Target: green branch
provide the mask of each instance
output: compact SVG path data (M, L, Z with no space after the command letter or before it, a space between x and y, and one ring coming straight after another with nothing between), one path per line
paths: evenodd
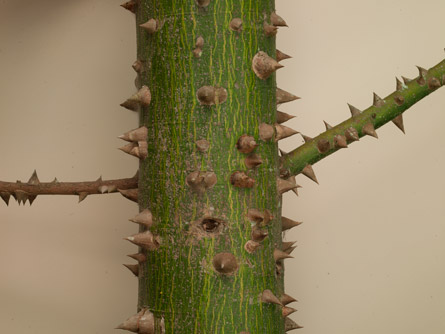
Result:
M437 89L445 84L445 60L428 70L419 67L419 77L411 80L403 78L404 84L397 79L397 90L383 99L374 94L374 102L372 106L362 112L350 105L352 117L333 128L326 123L327 130L315 138L311 138L304 136L306 143L285 155L281 159L280 175L285 178L302 173L313 179L315 178L311 165L317 162L338 150L366 135L377 137L375 130L390 121L392 121L404 132L403 125L402 113L410 107Z

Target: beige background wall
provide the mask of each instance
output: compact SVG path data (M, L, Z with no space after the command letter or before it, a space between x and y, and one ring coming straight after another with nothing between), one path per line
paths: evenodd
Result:
M302 177L297 177L303 188L298 199L292 195L285 196L284 215L306 222L299 229L287 234L288 240L298 239L297 259L288 262L286 278L288 293L299 298L298 311L292 318L305 326L304 334L445 333L445 179L443 172L445 165L445 88L407 111L405 118L406 136L391 124L378 131L380 139L366 138L316 165L319 186ZM101 175L105 178L132 176L137 167L136 161L117 150L122 144L116 136L137 125L137 116L117 106L133 91L134 74L130 66L135 58L134 22L130 14L120 8L119 1L102 0L64 1L2 0L0 6L0 180L27 180L35 168L41 180L92 180ZM119 322L135 312L137 282L120 263L132 263L124 256L136 250L123 237L135 232L135 226L126 221L136 213L136 205L116 195L89 198L79 206L75 197L39 197L32 207L0 206L0 332L11 334L74 334L110 333ZM290 29L280 29L278 44L281 50L294 56L278 74L279 86L304 98L279 109L298 115L289 125L312 137L323 130L323 119L334 125L349 116L346 101L363 110L371 104L373 91L384 97L395 88L395 75L417 76L416 64L426 67L434 66L444 57L445 7L443 0L307 1L278 0L277 11L288 20ZM296 136L282 143L283 150L289 150L303 141Z

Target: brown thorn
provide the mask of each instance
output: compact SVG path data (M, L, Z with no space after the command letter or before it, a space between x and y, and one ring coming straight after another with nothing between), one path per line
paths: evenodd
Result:
M348 103L348 106L350 110L352 117L353 117L357 116L361 114L361 111L357 108Z
M403 119L403 114L400 114L391 121L405 134L404 124Z
M160 237L158 236L154 236L150 231L146 231L131 236L124 239L129 241L138 246L141 247L146 250L151 251L158 249L160 245Z
M138 264L134 265L136 264L122 264L131 271L134 275L134 276L138 277L139 275L139 266Z
M310 137L300 133L306 143L307 143L313 140L314 139Z
M278 104L287 103L296 100L301 98L290 93L279 88L276 88L276 103Z
M302 224L302 222L298 222L291 219L287 218L283 216L282 215L281 220L282 231L285 231L298 226Z
M6 192L0 192L0 196L6 204L8 207L9 205L10 195L11 197L10 193Z
M133 13L136 13L137 3L137 1L133 0L129 1L128 1L120 5L122 7L125 9L126 9Z
M146 262L147 258L145 254L141 253L135 253L137 254L133 254L127 255L127 256L134 259L140 263L142 263Z
M362 131L365 134L371 136L375 138L378 138L378 136L376 132L373 124L371 123L373 122L368 122L363 126Z
M264 303L270 303L278 305L283 306L282 302L275 296L271 290L267 289L263 291L261 297L261 301Z
M299 132L289 127L279 124L275 124L275 130L276 134L275 141L278 141L287 138L296 134L299 133Z
M415 66L418 68L419 72L419 76L417 80L417 83L422 86L425 85L426 81L425 79L426 79L428 72L427 70L419 66Z
M280 16L275 13L277 12L273 12L270 16L270 19L273 26L282 27L288 27L288 26L284 19Z
M396 90L398 91L402 91L404 87L404 85L396 76Z
M283 65L279 64L276 60L269 56L264 51L259 51L254 57L252 61L252 68L257 77L263 80L265 80L271 76L275 71L283 67Z
M349 128L345 130L345 137L346 137L348 141L352 142L354 141L358 141L359 139L358 131L353 127L349 127Z
M347 142L347 140L345 136L341 135L335 135L334 138L334 143L335 147L342 148L346 148L348 147Z
M376 107L382 107L385 103L385 101L381 98L374 92L373 95L373 105Z
M284 53L277 49L276 50L276 60L279 62L283 60L284 60L292 58L292 57Z
M148 228L150 228L153 224L153 217L151 211L148 209L146 209L144 210L133 218L129 219L129 221L139 224Z
M323 121L325 125L326 130L329 130L333 128L332 126L325 121L323 119Z
M275 249L273 255L275 263L276 262L286 259L290 258L294 258L292 256L278 249Z
M291 314L297 311L296 309L290 307L284 306L282 309L282 317L285 318L289 316Z
M303 327L299 325L294 321L291 319L287 317L285 319L285 330L286 332L291 331L295 329L299 329L303 328Z
M405 77L401 76L402 79L405 85L409 84L412 80L413 79L409 79Z
M121 195L130 200L134 202L138 203L138 189L129 189L125 190L117 189L121 194Z
M312 165L308 164L302 171L303 176L304 175L316 183L319 184L314 171Z
M285 305L289 304L293 302L297 302L297 300L289 295L285 294L283 294L280 299L282 304Z
M276 118L277 123L280 124L285 122L291 119L295 118L295 116L288 114L283 112L277 111Z

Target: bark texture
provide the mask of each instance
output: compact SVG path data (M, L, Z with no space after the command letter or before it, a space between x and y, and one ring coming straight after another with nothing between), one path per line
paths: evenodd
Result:
M148 158L140 162L139 203L140 211L151 210L154 224L150 227L152 247L142 247L147 260L139 265L139 309L145 309L154 314L155 333L285 333L284 315L288 309L263 298L265 289L278 298L284 293L282 262L284 257L276 252L282 247L280 215L281 198L277 186L278 166L277 143L273 140L260 140L259 129L261 124L273 125L276 121L276 79L272 70L261 78L254 73L252 61L259 51L275 59L275 36L277 27L272 24L274 0L242 1L141 0L135 8L138 41L137 62L134 67L138 74L137 85L150 87L151 105L141 107L140 125L148 128ZM255 143L243 140L250 135ZM143 225L140 232L148 233Z

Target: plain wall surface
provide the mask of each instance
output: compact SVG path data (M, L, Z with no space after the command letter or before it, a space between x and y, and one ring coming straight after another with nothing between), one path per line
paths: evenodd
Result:
M283 215L305 223L287 234L286 240L298 240L295 259L286 261L286 292L298 299L297 312L290 317L305 327L300 334L363 334L443 334L445 330L445 179L445 87L405 112L406 136L391 123L378 130L379 140L368 136L314 165L320 186L301 175L296 179L303 187L298 198L292 194L284 196ZM2 0L0 6L0 181L27 181L35 168L41 181L77 181L131 177L137 169L137 160L115 149L123 145L117 136L137 126L137 115L118 106L134 91L134 72L131 68L136 53L134 20L131 14L119 7L120 2L107 0L60 1ZM136 232L137 227L127 221L137 213L137 206L117 194L89 197L79 205L76 197L40 196L32 206L19 206L12 199L9 207L0 202L0 332L11 334L105 334L136 311L137 281L121 263L133 263L125 256L135 252L135 247L121 239ZM278 86L303 98L299 101L281 106L280 110L298 116L285 124L309 136L315 136L324 130L323 119L333 126L349 117L347 101L361 110L371 106L373 90L383 98L395 89L395 76L414 77L418 75L415 65L430 68L444 58L445 4L442 0L310 1L278 0L276 11L288 21L290 28L280 28L276 44L280 50L293 56L278 73ZM279 147L288 152L303 142L299 135L282 141Z

